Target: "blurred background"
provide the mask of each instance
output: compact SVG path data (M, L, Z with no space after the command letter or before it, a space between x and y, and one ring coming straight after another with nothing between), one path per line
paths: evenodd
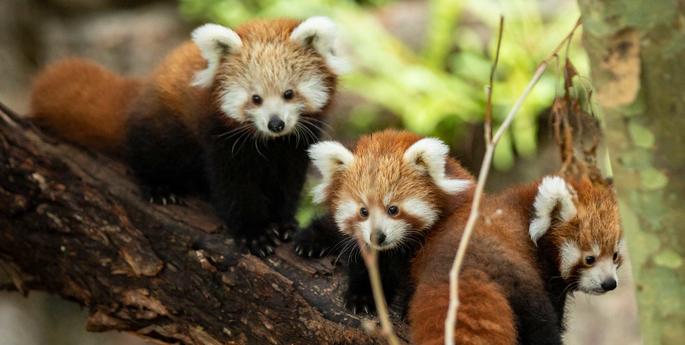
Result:
M496 45L499 15L504 14L506 22L500 60L495 79L493 100L495 120L502 119L530 79L536 67L572 28L580 14L575 0L219 0L152 1L148 0L2 0L0 5L0 100L21 112L26 111L31 78L41 66L66 56L88 57L118 72L129 75L143 75L179 43L189 38L189 32L200 23L209 21L234 26L252 18L284 16L302 18L314 15L330 15L340 26L344 48L353 65L353 71L341 79L342 87L333 111L327 136L350 144L360 135L387 127L404 128L426 135L437 136L449 143L454 154L474 173L478 172L483 151L482 120L485 103L485 90ZM551 68L528 98L509 132L498 146L488 188L492 192L517 182L529 181L559 168L559 158L549 127L548 111L554 97L562 92L562 63ZM141 344L142 340L123 334L89 334L84 331L86 311L57 297L33 293L27 299L15 293L0 293L0 343L22 345L45 344ZM570 306L566 344L639 344L639 332L629 263L621 269L621 284L617 291L600 297L577 294ZM587 58L581 46L579 32L567 51L581 76L589 76ZM299 219L304 223L318 211L305 199ZM580 91L590 90L589 79L579 78Z

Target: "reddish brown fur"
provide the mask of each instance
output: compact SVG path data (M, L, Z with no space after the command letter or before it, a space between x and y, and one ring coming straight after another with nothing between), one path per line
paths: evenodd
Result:
M496 196L485 196L482 202L480 216L470 243L460 281L460 304L456 334L457 344L500 344L516 342L510 302L505 297L511 293L512 286L507 281L513 267L526 278L525 285L536 290L544 291L547 278L542 270L536 246L529 237L528 228L539 182L510 189ZM443 327L448 305L449 273L470 210L470 206L458 210L435 226L434 234L428 241L413 263L413 275L418 287L410 305L410 319L413 338L416 344L438 344L443 342ZM592 185L588 180L568 181L578 193L578 216L570 222L559 226L553 225L547 236L557 247L566 239L578 239L581 247L590 246L597 238L609 248L613 248L621 235L615 198L609 188L599 185ZM479 331L473 330L474 325L482 325ZM478 298L468 299L470 295L478 293ZM558 264L559 258L548 258ZM613 255L613 251L601 255Z
M70 58L49 66L36 78L31 97L32 116L39 125L50 128L69 140L101 150L112 152L116 150L123 144L124 124L129 102L139 92L141 82L134 79L125 79L97 65L86 60Z
M462 272L460 280L461 285L459 294L460 306L457 322L456 343L461 344L486 345L511 345L516 344L516 331L514 327L514 315L500 287L491 281L479 271L467 271ZM444 320L449 302L449 284L443 281L434 285L430 282L422 282L418 285L412 300L416 301L410 309L410 315L412 330L412 337L415 344L428 345L444 345Z
M573 221L559 225L548 234L548 238L555 247L560 247L565 240L574 240L583 251L589 251L594 243L598 244L601 250L599 258L613 256L615 247L622 235L618 209L614 193L609 187L592 183L589 179L567 181L574 187L578 200L577 210L579 215Z
M160 103L173 110L173 116L180 116L182 122L197 135L199 115L210 115L217 108L216 99L221 90L220 84L215 82L211 90L193 87L191 83L196 72L205 68L206 62L193 42L187 41L169 54L150 76L141 81L122 77L113 73L98 65L84 59L68 59L50 65L36 77L31 99L31 115L40 124L53 130L66 139L85 146L112 153L117 152L122 144L124 129L130 107L152 107L151 103ZM220 69L214 81L229 78L248 78L258 74L259 70L287 73L307 73L313 70L324 71L325 82L333 95L336 78L326 65L322 57L313 51L289 41L289 35L300 22L288 19L250 21L240 26L235 30L242 39L244 47L238 54L225 57ZM254 56L251 47L265 42L278 43L262 54L284 54L290 64L265 68L262 64L272 61L261 56ZM151 116L150 121L155 121L156 113L149 115L144 111L138 111L145 116ZM133 103L141 93L143 99Z
M464 196L460 195L451 197L442 191L436 186L428 175L417 171L403 162L403 155L410 146L422 138L416 134L389 129L362 137L355 146L354 151L355 159L350 167L334 176L327 191L330 211L334 214L342 197L372 194L376 196L374 200L368 200L368 206L382 205L383 196L392 190L395 199L402 200L410 196L421 196L421 199L433 205L444 212L450 212L450 206L461 203ZM447 174L452 177L463 179L472 179L471 175L464 170L454 159L448 159L447 168ZM409 215L401 213L397 216L412 224L416 224L420 222ZM357 214L357 219L350 219L349 222L358 222L362 219ZM401 177L402 183L396 184Z

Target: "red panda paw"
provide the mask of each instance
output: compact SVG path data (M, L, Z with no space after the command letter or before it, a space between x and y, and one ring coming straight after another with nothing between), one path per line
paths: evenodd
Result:
M325 215L314 219L307 227L296 232L294 236L294 249L297 255L307 258L320 258L329 255L336 255L344 245L348 243L343 235L338 231L337 226L330 215Z
M248 252L254 255L264 258L271 255L275 252L275 248L278 244L271 239L270 236L264 235L257 236L239 236L237 240L242 252ZM271 231L272 230L267 230L267 233Z
M164 205L186 205L182 198L175 194L169 191L169 189L163 186L157 186L153 187L144 187L142 193L143 191L143 197L149 202L153 204Z
M286 242L290 241L293 237L299 227L297 221L291 221L293 222L288 222L276 225L276 232L273 234L276 235L279 240Z
M294 235L294 249L297 255L306 258L321 258L327 255L331 252L332 246L328 241L321 239L322 235L310 227L306 228L301 230Z
M376 310L374 301L373 296L369 293L356 294L348 291L345 298L346 302L345 307L349 310L354 314L359 314L363 313L368 314L375 314Z

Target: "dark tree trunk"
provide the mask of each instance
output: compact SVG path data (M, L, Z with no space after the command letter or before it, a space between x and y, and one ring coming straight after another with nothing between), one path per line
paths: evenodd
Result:
M374 344L382 342L362 331L359 318L349 315L341 305L339 274L329 259L305 262L293 255L291 245L282 245L275 255L265 260L239 253L232 239L226 237L208 205L198 200L188 200L188 206L157 206L145 202L128 176L124 166L108 158L78 149L45 136L18 118L0 111L0 272L6 271L3 288L27 293L31 290L45 290L84 305L90 313L86 327L92 331L120 330L133 332L161 343L206 344Z

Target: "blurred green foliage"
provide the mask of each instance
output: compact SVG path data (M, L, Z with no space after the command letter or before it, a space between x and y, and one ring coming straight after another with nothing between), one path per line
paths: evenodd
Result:
M485 90L496 43L497 27L500 13L505 16L505 33L494 87L493 102L495 120L501 120L529 81L538 63L545 58L570 30L580 14L573 0L426 0L427 12L425 33L417 32L423 45L414 51L380 25L381 9L388 6L402 6L401 1L379 0L181 0L181 12L188 18L198 21L210 21L232 26L255 17L285 17L304 18L314 15L326 15L332 17L340 27L344 44L354 68L352 72L342 78L342 88L362 96L368 103L362 102L349 113L349 122L360 133L366 133L380 111L388 111L400 118L404 127L421 134L439 136L451 143L456 135L465 135L464 125L481 121L485 102ZM498 146L494 163L498 169L508 169L514 162L515 152L524 157L532 156L536 150L537 117L551 105L554 95L560 91L560 73L548 73L527 99L509 133ZM587 61L577 35L568 52L581 75L587 75Z

